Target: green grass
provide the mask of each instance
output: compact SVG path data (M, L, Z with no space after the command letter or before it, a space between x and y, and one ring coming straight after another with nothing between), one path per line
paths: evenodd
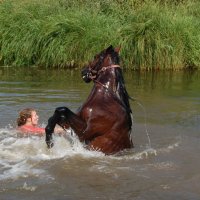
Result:
M26 0L5 0L0 3L0 65L21 66L29 66L34 65L43 67L62 68L79 67L91 60L94 55L111 44L115 46L121 46L121 56L124 68L135 69L169 69L200 68L200 3L196 0L191 1L187 0L178 1L162 0L158 1L120 0L76 0L72 1L68 0L53 1L43 0L34 0L30 1Z

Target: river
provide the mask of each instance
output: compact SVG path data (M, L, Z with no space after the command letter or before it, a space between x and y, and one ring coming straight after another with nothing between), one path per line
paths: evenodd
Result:
M189 200L200 200L200 194L199 186L200 180L200 161L199 157L200 147L200 72L187 72L183 71L173 72L169 71L161 72L124 72L126 86L130 96L137 100L130 102L133 112L133 125L132 136L135 148L117 155L105 156L101 153L86 150L78 140L67 131L65 137L54 136L55 146L50 150L46 149L45 137L18 137L16 129L16 119L19 111L26 107L35 107L40 115L40 125L45 127L47 120L53 113L56 107L66 106L75 111L86 99L94 83L87 84L82 81L80 75L80 70L40 70L36 68L17 69L9 68L0 68L0 200L7 200L33 200L37 199L60 200L92 200L96 199L107 200L167 200L172 199Z

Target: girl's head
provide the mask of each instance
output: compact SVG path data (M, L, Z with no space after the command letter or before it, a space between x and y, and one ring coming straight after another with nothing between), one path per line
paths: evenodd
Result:
M25 125L31 125L36 126L38 123L39 118L37 114L36 110L35 110L31 108L26 108L19 112L19 117L17 119L17 125L20 126L27 124Z

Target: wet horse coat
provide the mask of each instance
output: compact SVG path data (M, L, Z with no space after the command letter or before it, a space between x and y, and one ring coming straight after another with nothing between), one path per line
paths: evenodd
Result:
M119 59L118 50L111 46L96 55L93 61L89 63L89 65L82 70L82 78L87 83L93 80L94 85L85 103L78 109L76 114L66 107L62 107L56 108L54 115L49 118L46 128L46 142L49 148L53 147L52 136L56 123L63 127L67 128L71 127L75 133L76 133L80 140L86 144L88 149L101 151L106 154L113 154L122 150L133 147L132 141L130 135L132 126L131 113L132 113L129 102L129 97L125 87L122 71L119 65Z

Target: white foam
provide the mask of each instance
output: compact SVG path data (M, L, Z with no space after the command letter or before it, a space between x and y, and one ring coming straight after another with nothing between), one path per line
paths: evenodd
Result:
M105 156L102 153L89 151L85 149L82 143L80 143L76 136L70 136L69 131L67 131L65 136L54 135L54 147L51 149L47 149L46 143L45 141L45 137L29 136L31 137L17 137L17 133L15 129L9 128L0 129L0 155L1 159L0 161L1 171L0 180L10 179L8 178L16 179L20 177L25 177L33 175L37 176L42 174L46 176L45 173L45 169L39 169L35 167L39 162L47 160L59 159L62 158L66 159L73 156L80 155L84 157L90 157Z
M136 160L147 159L151 156L157 156L157 150L156 150L152 148L148 148L143 150L142 150L138 152L133 152L133 150L130 154L126 155L122 153L122 156L107 156L110 158L116 160Z
M35 186L28 186L28 185L25 181L22 188L21 186L21 189L33 192L34 191L35 191L37 187Z
M178 143L168 146L167 149L162 149L156 150L152 148L146 147L146 149L139 150L139 152L134 152L134 149L116 156L117 155L105 156L102 152L94 151L90 151L86 149L82 143L81 143L75 135L71 134L71 130L66 131L66 135L62 136L54 135L54 147L50 149L47 149L45 137L39 137L35 136L27 137L17 137L17 133L15 129L9 128L0 129L0 155L1 159L0 161L1 171L0 180L9 179L9 178L16 179L19 177L30 176L39 176L43 175L44 177L51 178L46 172L45 168L38 167L40 162L45 161L57 159L67 159L71 157L81 156L83 158L97 158L102 162L109 162L113 160L136 160L147 159L153 156L157 156L157 154L165 150L171 150L179 145ZM100 170L104 170L99 166L95 166Z
M167 147L161 148L157 151L160 153L168 153L177 148L178 146L179 148L180 142L179 140L178 142L176 142L173 144L168 145Z

